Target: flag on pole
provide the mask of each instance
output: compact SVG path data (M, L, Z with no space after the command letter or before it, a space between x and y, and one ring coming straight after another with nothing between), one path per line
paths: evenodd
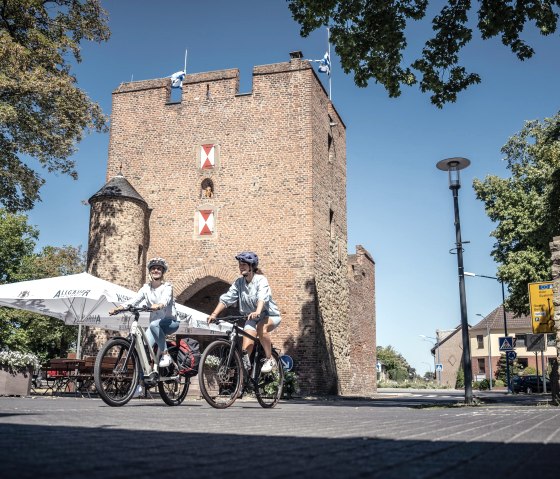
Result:
M172 88L182 88L182 83L186 74L185 71L178 71L170 76L171 80L171 84Z
M322 73L325 73L330 76L331 67L330 56L328 50L324 55L323 59L317 61L320 63L319 66L318 71Z

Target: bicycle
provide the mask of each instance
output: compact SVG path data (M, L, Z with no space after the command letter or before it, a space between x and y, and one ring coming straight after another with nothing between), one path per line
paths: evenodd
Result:
M156 364L157 358L153 348L149 346L145 331L138 324L140 312L147 312L151 310L146 307L135 307L131 306L119 311L134 313L128 337L115 337L109 340L98 353L94 364L94 379L96 388L102 400L110 406L122 406L129 402L134 396L138 386L142 381L146 388L157 386L162 399L168 406L177 406L181 404L187 395L191 379L179 373L180 368L177 363L177 346L169 347L168 352L172 359L170 366L156 370L152 370L152 364Z
M262 408L272 408L277 404L282 395L284 380L284 372L277 351L273 348L271 353L277 365L268 373L262 373L261 368L261 358L265 358L263 347L258 339L246 333L237 323L248 318L246 316L226 316L215 320L216 324L223 321L232 323L232 329L229 335L229 339L219 339L213 342L204 350L199 367L199 380L200 390L207 403L215 408L222 409L229 407L241 396L246 393L253 392ZM244 367L241 354L241 336L251 339L255 344L251 367L248 372Z

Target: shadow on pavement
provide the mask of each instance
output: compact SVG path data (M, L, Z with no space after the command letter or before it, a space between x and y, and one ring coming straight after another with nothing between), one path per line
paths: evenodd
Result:
M557 456L560 452L560 444L548 444L406 440L395 440L372 438L353 438L341 439L233 434L201 434L130 430L105 427L91 428L1 424L0 429L0 455L2 477L19 479L40 477L83 478L206 477L251 477L284 478L298 476L303 478L316 477L349 477L410 478L433 477L452 478L501 477L507 474L508 479L533 477L538 472L539 477L554 477L557 473ZM188 420L183 427L188 430Z

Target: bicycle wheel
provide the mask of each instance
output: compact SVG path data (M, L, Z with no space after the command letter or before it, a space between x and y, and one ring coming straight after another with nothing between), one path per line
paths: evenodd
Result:
M158 389L162 399L168 406L178 406L183 402L187 395L190 384L190 379L183 375L179 375L177 365L176 367L177 355L177 348L170 348L168 351L174 362L169 367L161 369L160 374L170 379L168 379L158 382Z
M214 408L223 409L229 407L237 398L242 385L243 375L243 370L242 361L238 351L234 349L229 365L228 360L232 346L230 342L225 340L218 340L211 343L206 349L202 355L199 367L199 379L200 391L207 402Z
M258 366L259 368L255 393L259 404L264 408L271 408L275 406L281 398L283 390L284 380L284 373L282 365L277 352L273 350L272 353L272 358L275 360L276 364L270 372L264 373L260 370L260 363Z
M94 379L96 388L102 400L107 404L111 406L123 406L132 398L139 380L139 370L136 352L131 346L131 342L124 338L113 338L107 342L99 352L96 358L94 369Z

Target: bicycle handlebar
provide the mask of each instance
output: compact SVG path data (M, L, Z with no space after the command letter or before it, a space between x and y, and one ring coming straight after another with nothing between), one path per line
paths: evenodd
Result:
M153 311L147 306L136 307L131 305L119 310L109 314L111 315L111 316L126 312L138 313L143 312L149 312Z
M213 322L217 324L222 321L228 322L232 324L235 324L243 320L246 320L248 316L246 315L235 315L231 316L226 316L218 318L216 318Z

